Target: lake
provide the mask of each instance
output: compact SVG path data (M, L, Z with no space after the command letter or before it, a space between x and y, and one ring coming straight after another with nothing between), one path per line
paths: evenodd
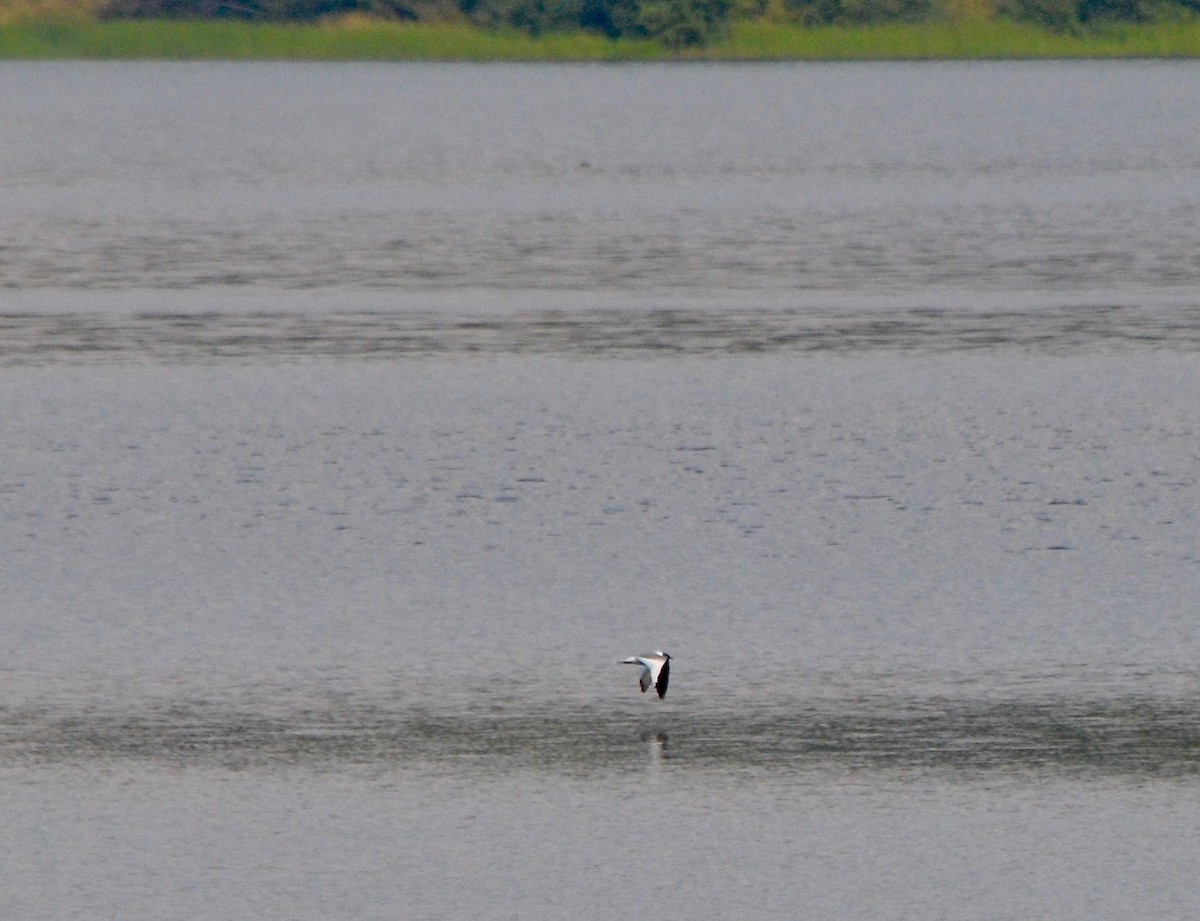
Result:
M940 64L584 65L0 63L0 744L0 915L16 918L544 918L1115 919L1195 916L1200 847L1200 464L1200 63L1017 62ZM660 648L673 654L668 696L642 695L624 657Z

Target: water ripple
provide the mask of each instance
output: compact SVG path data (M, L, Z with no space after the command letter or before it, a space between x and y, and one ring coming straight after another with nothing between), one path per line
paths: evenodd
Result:
M185 704L106 714L30 708L0 711L0 763L80 764L129 760L238 769L304 766L321 771L354 764L458 773L528 771L583 776L645 769L649 760L672 769L785 775L812 772L904 771L949 776L1060 774L1075 776L1193 776L1200 772L1200 720L1191 701L1129 697L1114 699L1064 699L989 701L913 700L894 702L842 700L750 714L730 711L658 709L653 716L590 709L436 712L373 704L283 714Z
M462 316L435 312L287 313L146 313L123 316L91 314L0 314L0 365L243 360L265 358L328 358L383 359L429 355L560 354L595 355L743 354L777 352L947 351L1011 347L1064 352L1101 347L1146 347L1193 351L1200 346L1200 303L1149 308L1124 305L1053 307L1036 310L954 310L935 308L852 311L792 309L547 311L509 316Z

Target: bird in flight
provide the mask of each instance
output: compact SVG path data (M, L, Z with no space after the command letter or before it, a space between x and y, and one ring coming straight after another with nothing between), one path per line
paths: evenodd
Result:
M621 664L633 664L641 666L639 677L640 689L644 693L653 685L660 699L665 697L668 685L671 655L659 650L652 654L630 657L623 660Z

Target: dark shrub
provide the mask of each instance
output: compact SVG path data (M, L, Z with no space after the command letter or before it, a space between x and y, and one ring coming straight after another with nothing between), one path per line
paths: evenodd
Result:
M1143 0L1079 0L1077 11L1078 19L1082 22L1109 20L1131 22L1146 22L1153 18L1152 8Z
M647 37L676 48L701 44L721 30L728 21L731 0L463 0L465 10L473 21L492 28L504 26L516 28L534 35L549 31L559 31L582 28L601 32L611 37Z
M930 17L934 9L934 0L786 0L787 8L807 26L838 24L865 24L891 21L918 22Z
M582 0L463 0L463 9L474 22L490 28L514 27L534 36L547 31L560 31L578 28L582 9Z
M1069 31L1078 27L1077 0L1002 0L997 10L1002 15L1018 21L1029 22L1058 31Z
M583 0L579 24L583 28L600 32L612 38L621 36L638 34L640 9L638 0Z

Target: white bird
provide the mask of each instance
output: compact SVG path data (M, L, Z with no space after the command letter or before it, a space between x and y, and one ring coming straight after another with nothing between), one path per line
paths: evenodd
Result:
M640 656L635 656L624 659L621 664L631 664L640 665L642 670L639 675L640 690L644 693L653 685L660 699L665 697L668 685L671 655L659 650L652 654Z

